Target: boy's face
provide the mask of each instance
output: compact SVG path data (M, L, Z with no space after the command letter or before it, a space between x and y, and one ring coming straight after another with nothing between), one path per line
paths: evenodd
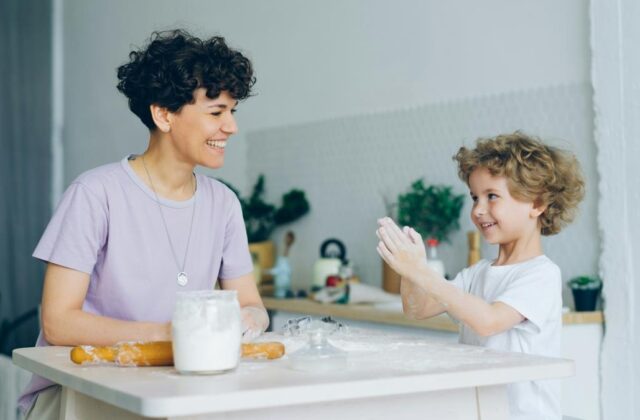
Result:
M486 167L473 170L469 178L470 194L473 200L473 206L471 212L471 218L488 243L504 245L516 242L520 239L527 238L532 234L539 233L538 220L541 211L535 207L533 202L521 201L511 195L506 178L502 176L493 176Z

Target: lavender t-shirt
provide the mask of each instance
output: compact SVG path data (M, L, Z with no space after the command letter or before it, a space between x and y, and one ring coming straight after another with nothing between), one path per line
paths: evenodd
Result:
M164 218L178 261L174 256L154 193L136 174L125 157L122 161L98 167L79 176L67 189L33 254L36 258L90 274L90 281L83 307L83 311L123 320L157 322L170 322L177 291L212 289L218 279L234 279L250 273L253 269L240 204L235 194L222 183L202 175L196 175L197 189L194 197L185 201L173 201L160 198ZM53 384L35 375L19 400L20 408L26 412L40 390ZM189 281L185 287L177 285L177 275L182 269L183 262ZM35 346L48 346L41 332ZM192 215L193 226L189 234Z

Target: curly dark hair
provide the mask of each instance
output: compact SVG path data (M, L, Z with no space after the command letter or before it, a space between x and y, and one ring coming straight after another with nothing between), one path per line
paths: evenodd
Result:
M494 176L506 176L509 191L515 198L539 203L547 206L539 218L541 234L547 236L559 233L562 228L574 219L577 206L584 196L585 186L579 163L573 153L547 145L536 138L517 131L511 134L499 135L493 138L482 138L478 140L475 149L460 148L453 158L458 162L458 175L468 186L471 173L478 168L486 168Z
M206 88L206 96L214 100L223 91L227 91L233 99L242 100L250 96L255 79L251 62L239 52L228 47L223 37L216 36L205 40L194 37L184 30L179 29L169 31L153 32L147 46L129 53L129 62L117 68L118 83L116 88L128 98L129 107L152 132L156 127L149 109L152 103L166 108L172 112L177 112L183 105L195 102L193 92L199 88Z

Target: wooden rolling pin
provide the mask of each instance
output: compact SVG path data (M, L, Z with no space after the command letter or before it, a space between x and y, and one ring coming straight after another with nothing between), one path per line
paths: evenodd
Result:
M125 366L168 366L173 365L172 343L168 341L159 341L157 342L126 342L104 347L84 346L78 346L71 349L70 356L71 360L77 364L113 363ZM262 342L260 343L242 343L242 357L257 359L276 359L282 357L286 351L283 344L279 342Z

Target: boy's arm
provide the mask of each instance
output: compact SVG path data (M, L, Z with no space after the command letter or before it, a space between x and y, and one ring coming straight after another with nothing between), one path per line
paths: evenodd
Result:
M489 336L508 330L525 319L520 313L508 305L501 302L489 303L473 295L466 293L448 282L441 276L427 265L426 254L421 236L413 229L405 227L403 232L389 217L379 220L380 227L376 233L380 239L377 249L382 258L398 273L403 277L403 283L409 283L403 296L403 308L413 306L412 314L432 316L439 312L435 312L436 303L442 306L448 313L468 326L481 336ZM415 302L409 302L409 296L415 296ZM426 308L419 308L422 303Z
M440 314L446 311L446 308L421 288L414 284L410 279L406 279L401 277L400 291L403 307L403 311L406 316L413 319L426 319Z
M412 285L421 289L427 294L431 295L434 300L444 307L448 313L471 328L477 334L485 337L500 333L511 328L525 320L524 316L510 306L501 302L489 303L478 297L464 291L447 282L425 264L416 270L414 275L407 279Z

